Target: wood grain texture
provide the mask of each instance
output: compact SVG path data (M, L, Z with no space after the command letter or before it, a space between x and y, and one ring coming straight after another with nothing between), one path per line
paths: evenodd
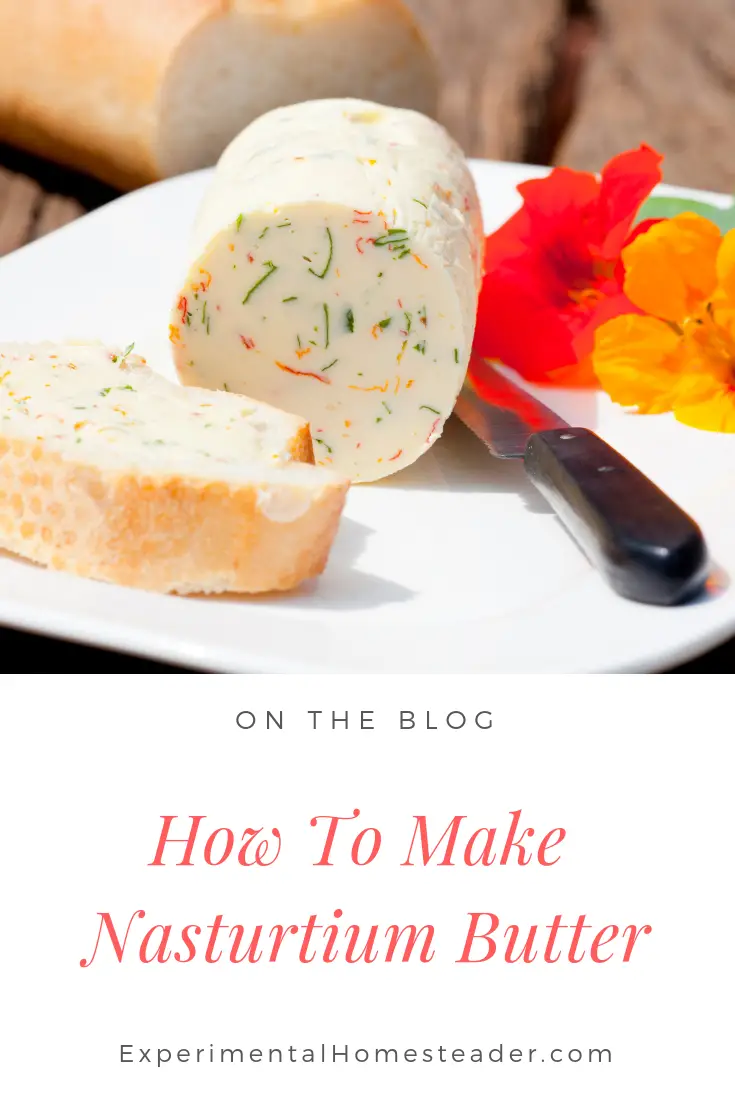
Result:
M524 160L529 134L538 128L544 112L545 94L555 62L557 46L563 28L565 0L515 0L510 11L506 0L406 0L420 22L438 60L442 81L441 117L468 155L513 160ZM114 197L110 190L91 179L5 147L0 147L0 161L11 169L0 169L0 256L73 220L86 211Z
M597 42L589 57L574 118L555 154L556 162L596 171L615 153L645 141L665 154L664 171L667 182L728 192L735 190L735 143L731 140L735 112L735 4L730 0L593 0L598 17Z
M84 207L77 201L69 197L51 194L53 195L45 195L33 228L33 238L37 239L73 221L85 213Z
M68 223L84 213L84 207L74 199L45 192L37 181L26 175L12 172L0 167L0 257L41 236Z
M0 168L0 256L17 249L31 238L38 210L43 200L43 192L36 182L25 176L12 173Z
M523 160L528 133L538 126L555 61L557 45L564 25L564 4L562 0L503 0L406 0L420 22L439 62L442 80L441 119L468 155L510 160Z

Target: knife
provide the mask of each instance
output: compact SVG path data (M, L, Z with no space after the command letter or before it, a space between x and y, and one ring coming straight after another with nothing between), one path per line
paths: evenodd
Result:
M638 469L589 429L573 427L486 362L474 354L454 412L498 459L522 459L528 477L550 504L554 512L616 593L631 600L658 605L676 605L696 595L705 584L709 570L708 554L703 535L697 524Z

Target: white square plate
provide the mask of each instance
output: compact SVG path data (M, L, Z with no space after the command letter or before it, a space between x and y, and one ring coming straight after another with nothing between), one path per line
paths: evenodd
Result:
M519 462L493 460L480 443L452 418L441 441L414 466L378 484L353 487L327 570L321 578L293 594L252 598L186 598L161 596L66 576L0 553L0 620L6 624L212 670L266 672L482 672L647 670L668 666L713 646L735 632L735 595L727 577L735 572L735 438L687 429L668 416L638 417L624 414L604 397L556 391L541 396L569 421L594 428L692 514L703 528L718 569L706 596L683 608L665 609L626 602L606 587L527 481ZM173 378L167 335L169 306L182 270L185 241L209 174L203 171L135 192L0 261L0 340L98 338L125 346L132 342L156 369ZM545 171L517 165L473 162L488 231L497 226L518 207L517 183Z

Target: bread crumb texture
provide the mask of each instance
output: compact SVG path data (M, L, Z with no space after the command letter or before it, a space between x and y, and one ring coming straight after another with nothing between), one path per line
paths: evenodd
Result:
M99 345L62 346L0 345L0 546L55 570L155 591L183 593L254 592L289 589L324 570L348 485L291 456L310 455L308 429L294 418L237 396L177 387L152 372L139 357ZM219 424L199 418L202 393L206 403L219 405ZM111 399L112 385L136 387ZM234 444L227 424L236 425L240 437ZM199 446L211 424L206 452ZM164 441L163 426L171 438L154 446L146 440ZM122 402L136 394L127 409Z

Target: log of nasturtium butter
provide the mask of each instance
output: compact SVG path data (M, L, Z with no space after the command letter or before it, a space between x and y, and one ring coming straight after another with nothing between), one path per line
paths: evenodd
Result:
M353 481L374 481L412 463L439 437L464 379L471 349L482 268L482 218L475 186L463 153L440 125L417 112L356 100L322 100L272 111L247 127L223 154L196 221L189 268L174 300L169 329L178 373L184 384L243 393L305 418L310 424L317 464L330 465Z

